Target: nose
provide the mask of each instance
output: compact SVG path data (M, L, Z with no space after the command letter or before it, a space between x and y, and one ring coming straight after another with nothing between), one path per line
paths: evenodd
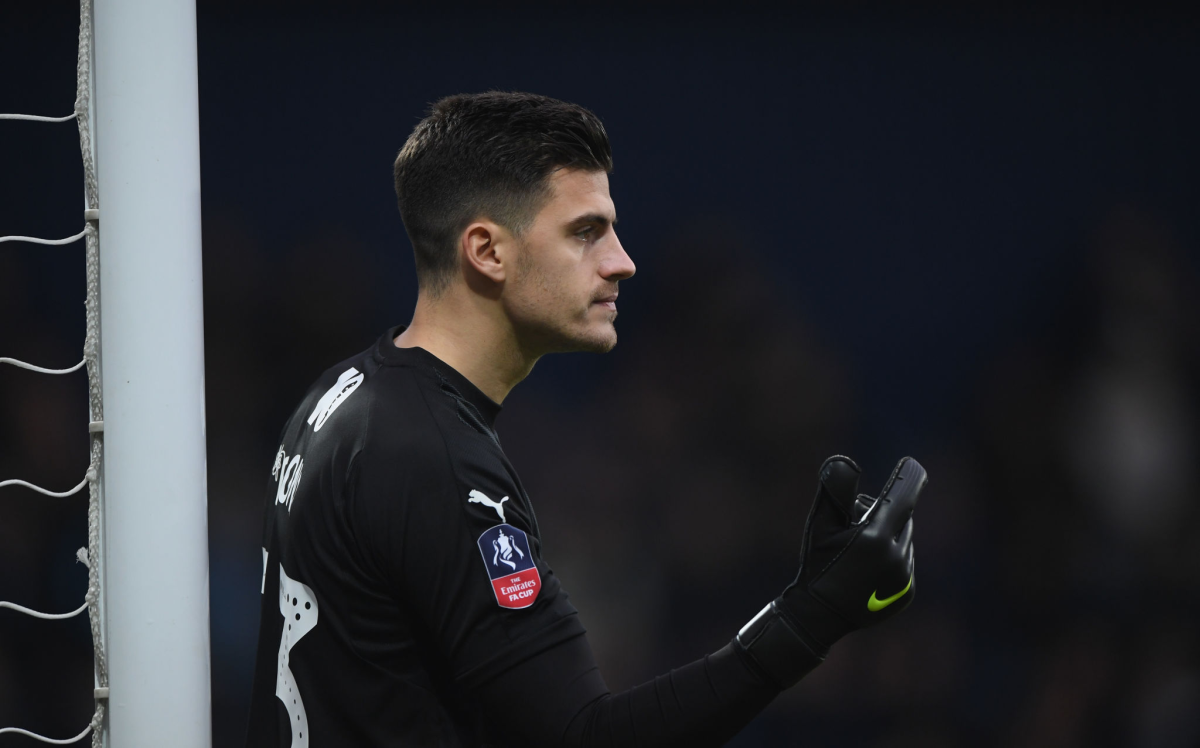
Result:
M626 252L614 230L612 236L612 249L600 264L600 275L606 280L614 282L627 279L633 276L636 271L636 267L632 260Z

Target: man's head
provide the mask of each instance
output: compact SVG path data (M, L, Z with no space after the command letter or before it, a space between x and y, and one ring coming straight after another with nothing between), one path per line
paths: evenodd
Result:
M417 125L396 160L394 174L399 207L414 249L421 295L435 300L454 284L462 283L478 296L498 302L519 340L535 354L565 350L609 350L615 343L615 301L617 282L632 275L635 268L618 241L612 226L616 218L606 176L613 166L605 128L594 114L579 106L532 94L492 92L448 97L433 104L430 114Z

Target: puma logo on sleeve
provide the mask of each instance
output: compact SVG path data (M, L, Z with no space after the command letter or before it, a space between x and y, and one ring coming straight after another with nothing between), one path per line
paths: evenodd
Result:
M498 502L494 501L478 490L471 490L469 493L468 503L478 503L495 509L501 522L506 522L504 510L502 504L510 499L507 495Z

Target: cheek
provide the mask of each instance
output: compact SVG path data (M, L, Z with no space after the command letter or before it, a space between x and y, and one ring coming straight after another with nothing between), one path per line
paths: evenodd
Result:
M570 274L566 273L553 280L543 291L544 307L560 321L580 320L586 316L590 305L590 296L586 287L579 282L578 278Z
M537 265L529 265L510 284L505 293L510 309L518 319L540 325L560 320L567 311L570 297L570 278L562 273L560 268Z
M594 285L586 267L576 261L575 263L536 268L528 276L522 290L524 294L531 296L527 301L537 306L551 308L559 314L581 308L585 311L590 305Z
M592 257L579 246L538 244L528 246L517 275L505 293L509 298L509 308L517 317L539 326L561 327L589 324L592 308L591 302L598 285L598 269L592 261Z

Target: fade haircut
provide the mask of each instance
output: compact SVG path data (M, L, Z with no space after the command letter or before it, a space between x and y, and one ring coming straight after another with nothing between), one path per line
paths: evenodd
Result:
M475 219L488 218L519 236L530 224L550 194L549 176L560 168L612 172L611 148L603 124L592 112L581 106L534 94L511 92L451 95L436 102L408 138L394 163L394 179L399 209L413 247L419 288L436 297L448 286L457 263L457 244L462 231Z

